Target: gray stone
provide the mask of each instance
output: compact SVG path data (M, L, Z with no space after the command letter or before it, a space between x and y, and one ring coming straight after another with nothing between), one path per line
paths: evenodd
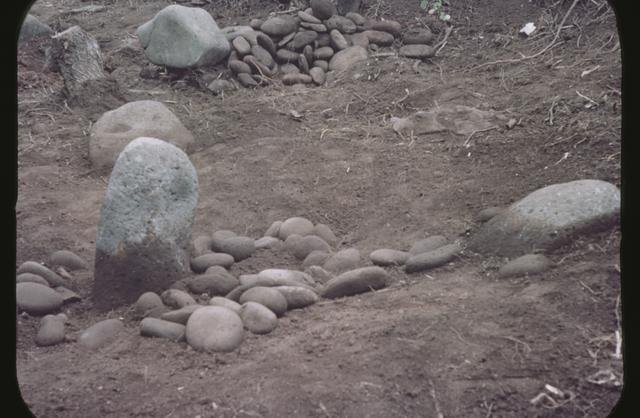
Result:
M319 19L324 20L329 18L337 13L337 10L334 4L329 0L311 0L309 4L313 12L313 15Z
M411 44L409 45L405 45L400 48L398 52L399 56L410 58L420 59L429 58L434 56L436 51L434 47L428 45L418 44Z
M20 311L24 311L32 315L45 315L60 309L63 303L63 299L61 295L49 287L37 283L29 282L23 282L16 285L16 305Z
M540 273L548 270L552 266L552 262L543 254L527 254L510 261L499 269L498 273L498 277L503 278L515 276L520 276Z
M317 60L313 61L313 67L317 67L322 69L325 73L328 71L329 65L328 61L322 60Z
M300 260L304 260L312 251L318 250L327 252L331 252L331 247L321 238L314 235L307 235L298 239L289 240L296 235L291 235L285 242L285 248L297 258Z
M314 42L318 37L318 33L314 31L301 31L303 32L298 32L287 46L287 48L294 51L298 51L302 50L305 46L310 44Z
M387 32L375 30L367 30L361 33L366 36L371 44L375 44L379 46L389 46L393 44L394 39L393 35Z
M599 180L579 180L566 183L551 185L535 191L512 205L480 227L470 240L468 246L473 251L510 257L528 253L534 250L550 250L568 242L577 235L605 229L618 222L620 207L620 192L615 185Z
M243 73L238 73L237 76L238 80L243 87L249 88L253 88L258 86L258 82L249 74Z
M267 35L261 32L258 32L256 37L257 43L260 46L268 52L271 56L275 56L276 52L276 46L273 40Z
M216 64L226 58L230 50L229 42L209 13L203 9L186 7L178 5L170 5L156 14L153 19L144 24L137 29L136 33L148 59L155 64L175 68L190 68Z
M159 295L153 292L146 292L139 296L139 297L135 304L135 312L141 316L146 317L148 313L159 308L165 307Z
M209 273L191 278L186 281L189 290L195 294L201 294L206 293L210 296L223 295L227 294L241 283L236 278L226 271L221 271L223 272Z
M53 30L47 25L43 23L33 15L27 14L26 18L22 24L19 35L19 42L22 43L30 40L37 37L44 36L50 36L54 34Z
M97 309L108 309L133 302L137 296L146 291L161 291L186 274L189 267L188 247L198 196L198 183L196 171L186 155L179 148L155 138L138 138L126 146L116 162L109 181L102 208L96 243L95 271L93 291L93 300Z
M360 46L364 48L367 48L369 44L369 39L367 35L363 32L358 32L360 33L355 33L350 36L350 40L353 45L356 46Z
M297 286L276 286L272 288L281 293L285 298L287 302L287 308L288 310L304 308L318 301L319 298L316 292L306 288Z
M326 283L335 276L320 266L314 266L309 267L305 269L305 273L309 274L313 278L315 282L322 284Z
M203 234L198 236L192 240L190 250L190 254L195 258L205 254L211 253L210 245L211 237L207 235Z
M448 263L455 258L455 257L461 250L458 244L448 244L431 251L411 256L405 263L405 269L406 273L412 273L432 269Z
M265 21L261 19L257 19L253 18L255 19L251 19L249 23L249 26L255 30L259 30L261 26L264 22Z
M334 29L330 31L331 45L338 51L343 50L349 47L348 41L345 38L340 32Z
M209 267L214 266L219 266L227 268L231 266L234 262L234 257L229 254L222 253L211 252L191 259L191 268L193 272L198 273L202 273L206 271Z
M79 270L88 270L89 266L87 262L83 259L74 253L70 251L66 250L60 250L51 254L49 261L51 265L56 266L62 266L72 271Z
M336 53L331 59L329 63L329 69L337 72L344 71L350 68L356 64L360 62L364 61L368 58L368 54L366 50L359 46L353 46L342 50Z
M281 221L274 221L266 231L264 235L266 237L274 237L278 238L279 230L283 222Z
M40 284L44 286L50 287L49 282L41 276L36 274L30 273L21 273L16 276L16 283L23 283L27 282L36 283Z
M328 47L321 47L316 49L313 54L315 59L322 60L327 60L331 58L334 54L334 52L333 48L326 46Z
M330 253L326 251L314 250L307 255L303 262L303 268L305 268L316 265L319 266L323 265L330 256Z
M350 296L385 287L389 279L388 275L382 268L374 266L375 267L365 267L345 272L327 282L320 294L323 297L332 299L341 297Z
M297 234L301 236L308 235L313 232L314 226L312 222L305 218L301 217L291 217L284 221L280 227L279 232L279 239L286 240L289 235L293 234Z
M228 66L231 71L235 74L244 73L249 74L251 73L251 69L249 65L242 61L238 60L234 60L229 62Z
M255 251L255 240L249 237L239 236L235 236L219 241L212 241L212 250L217 251L231 255L236 262L241 261L251 256Z
M192 313L204 306L197 304L192 304L181 307L182 308L165 312L160 316L160 319L171 322L179 324L185 325Z
M291 285L291 283L297 283L301 285L313 285L314 283L313 279L307 274L301 271L286 269L279 269L274 268L270 269L261 270L257 275L259 279L264 279L273 280L275 284L286 285Z
M143 100L128 103L116 109L104 113L92 127L89 140L89 157L94 167L101 170L112 168L116 160L127 144L140 137L149 137L162 139L178 147L184 151L189 152L194 141L193 135L189 132L175 115L162 103L150 100Z
M59 287L55 287L55 291L61 295L63 299L63 305L70 303L80 302L81 298L78 294L71 290L63 286L57 286Z
M49 346L58 344L63 342L65 338L65 322L66 320L64 315L58 314L60 315L46 315L41 319L38 331L35 340L36 345L41 346Z
M337 252L327 259L323 266L324 269L335 274L339 274L346 271L355 269L359 267L361 262L359 249L354 248L347 248Z
M210 245L211 245L215 246L217 242L219 242L228 238L239 236L233 231L229 230L216 230L212 235Z
M280 70L283 75L292 74L299 74L300 72L299 68L296 65L289 63L285 64L281 64Z
M239 303L243 304L250 301L259 303L265 306L275 313L277 316L281 316L287 311L287 303L286 299L282 294L272 287L257 286L246 290L242 294L239 299Z
M388 33L395 37L400 36L403 29L400 23L396 21L390 20L385 20L381 21L371 21L371 28L376 31L380 31Z
M215 306L219 306L224 307L230 309L238 314L240 313L241 305L235 301L232 300L225 297L216 296L211 298L208 305Z
M251 47L251 52L257 60L271 69L273 69L275 63L274 59L270 53L264 48L259 45L255 45Z
M244 327L254 334L268 334L276 328L278 321L276 314L262 304L256 302L248 301L242 305L239 314L242 320Z
M320 33L318 37L315 42L316 48L324 47L326 46L330 46L331 42L331 39L328 33Z
M161 293L161 298L164 304L165 305L172 308L178 309L188 305L196 304L196 302L191 295L184 291L177 289L168 289Z
M258 249L262 249L273 248L277 247L282 244L282 241L277 238L270 236L265 236L255 241L255 248Z
M237 37L242 37L249 42L250 45L257 45L257 34L259 33L250 26L242 25L234 25L222 28L220 31L226 38L229 42L233 42Z
M26 261L19 266L17 270L17 274L28 273L34 274L44 278L48 282L50 286L62 286L67 284L65 280L60 276L45 266L33 261Z
M272 76L274 74L271 68L266 65L258 60L252 55L248 55L243 58L244 62L249 65L251 69L253 74L260 75L264 75L268 77ZM258 81L254 76L253 79ZM273 68L275 69L275 65Z
M233 310L220 306L208 306L197 310L191 315L186 325L186 339L189 345L195 349L200 351L219 352L229 352L234 350L242 343L244 336L243 324L241 318Z
M417 27L406 30L402 33L402 40L405 45L414 44L427 44L431 43L433 39L433 35L430 29L421 27Z
M476 216L476 221L482 223L489 221L491 219L500 213L506 208L502 207L488 207L479 212Z
M313 62L314 58L314 49L311 45L307 45L303 50L303 55L304 55L308 65L309 65Z
M305 22L301 22L300 25L301 27L315 32L320 34L321 33L327 32L327 27L323 24L317 24Z
M118 335L124 330L124 324L119 320L114 318L101 321L91 326L81 333L77 340L80 345L91 350L95 350L105 346L117 339Z
M345 17L353 21L356 25L361 26L366 24L367 23L367 19L365 17L358 13L353 12L345 13Z
M309 70L309 67L308 62L305 56L301 54L298 59L298 66L300 69L301 73L308 74ZM308 81L298 81L301 83L305 83ZM294 83L288 83L291 84L296 84ZM306 78L303 79L306 80Z
M235 49L240 56L248 55L251 51L251 46L249 42L243 37L242 36L238 36L233 39L232 44Z
M441 235L434 235L418 241L413 244L409 251L409 255L415 255L427 252L432 251L447 244L448 241L447 238Z
M296 31L298 27L298 23L293 17L284 15L282 16L276 16L268 19L261 25L260 30L268 35L273 36L284 36L288 34L292 33Z
M295 36L297 32L293 32L287 35L286 35L279 40L277 44L277 48L281 48L283 47L291 41Z
M298 52L296 52L286 49L279 49L276 53L276 60L280 63L296 63L300 55Z
M183 341L185 338L185 325L156 318L145 318L141 321L140 328L140 335L147 337L151 337L164 338L173 341Z
M379 249L372 252L369 256L370 259L374 265L383 266L396 266L403 265L409 258L411 254L407 252L390 249Z
M356 25L352 20L343 16L335 15L327 19L324 23L329 31L336 30L342 33L347 34L356 33Z
M303 11L298 11L298 16L302 21L307 22L314 24L322 24L321 20L317 18L310 14Z

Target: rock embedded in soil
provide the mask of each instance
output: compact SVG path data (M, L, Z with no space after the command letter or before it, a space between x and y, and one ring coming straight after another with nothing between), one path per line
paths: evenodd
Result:
M41 276L31 273L21 273L16 276L16 283L22 283L27 282L36 283L40 284L44 286L50 287L49 282Z
M238 314L240 313L241 305L235 301L224 297L216 296L211 298L209 302L209 306L219 306L224 307L230 309Z
M173 341L183 341L185 338L185 325L156 318L144 318L140 324L140 335L147 337L151 337L164 338Z
M252 29L256 30L260 30L261 25L264 23L264 20L260 19L255 19L255 18L250 20L249 25Z
M373 30L385 32L397 37L401 35L403 29L401 24L399 22L391 20L384 20L382 21L372 21L371 26Z
M335 276L320 266L314 266L309 267L305 269L305 273L309 274L313 278L315 282L322 284L326 283Z
M88 270L89 266L87 262L79 256L71 251L65 250L60 250L51 254L49 261L51 265L56 266L62 266L66 268L71 271L82 270Z
M430 58L434 56L436 50L432 46L420 44L403 45L398 51L399 56L418 59Z
M311 0L309 4L313 12L313 16L321 20L329 19L329 18L337 13L336 6L329 0Z
M279 231L281 226L283 222L281 221L274 221L269 227L264 234L265 237L274 237L278 238Z
M271 269L267 269L260 271L257 275L259 279L268 279L276 281L282 280L288 281L292 281L297 282L303 285L312 285L313 281L311 277L305 273L300 271L288 269L279 269L273 268ZM283 281L281 284L285 285L286 283Z
M312 234L320 237L324 240L330 245L334 245L338 243L338 239L330 227L321 223L317 223L314 227Z
M219 266L223 267L228 268L234 263L234 258L232 255L225 253L221 253L211 252L194 258L192 258L190 263L192 271L196 273L202 273L206 271L209 267L214 266Z
M330 252L332 247L321 238L314 235L308 235L292 241L288 240L285 242L285 246L289 252L293 254L298 260L304 260L311 252L316 250Z
M160 315L160 319L171 322L180 324L185 325L192 313L204 306L197 304L190 304L192 305L187 305L181 308L165 312Z
M322 297L332 299L341 297L350 296L385 287L389 279L388 274L380 267L375 266L373 267L364 267L345 272L330 280L326 283L320 294Z
M329 252L320 250L315 250L310 252L304 260L302 265L304 269L305 268L316 265L317 266L322 266L331 255Z
M65 328L66 316L62 313L57 315L46 315L41 319L38 331L35 340L36 345L41 346L47 346L56 345L63 342L65 338Z
M313 223L309 220L305 218L301 217L291 217L284 221L280 227L278 234L280 239L285 240L292 234L297 234L301 236L310 235L313 231L314 227Z
M379 266L396 266L403 265L409 258L411 254L407 252L390 249L379 249L372 252L369 257L373 264Z
M287 302L287 308L288 310L304 308L317 302L319 298L316 292L309 289L297 286L276 286L272 288L281 293L285 298Z
M141 295L135 303L135 310L137 314L144 317L150 312L159 308L165 307L159 295L154 292L146 292Z
M50 36L54 34L54 31L47 25L41 22L38 18L31 14L27 14L24 20L20 29L19 36L19 42L22 43L26 42L34 38L39 37Z
M411 28L402 32L402 40L405 45L414 44L427 44L431 43L433 39L433 35L430 29L426 28Z
M325 81L326 79L326 72L327 72L329 67L328 62L329 61L321 60L317 60L313 61L313 67L317 67L322 69L325 73Z
M227 80L221 79L214 80L207 85L207 89L217 96L226 93L224 92L229 92L235 90L236 88L234 84Z
M89 142L89 156L93 166L100 170L112 168L120 154L127 145L137 138L144 137L160 138L176 146L184 151L188 152L194 142L193 136L180 121L163 103L150 100L141 100L127 103L113 110L104 113L91 128Z
M365 61L368 57L367 50L359 46L353 46L342 50L336 53L331 59L329 63L329 69L338 72L346 70L352 67L356 64L360 62Z
M93 299L96 309L105 310L131 303L144 291L159 292L184 276L189 270L188 248L198 195L198 181L196 171L186 154L177 147L156 138L138 138L127 145L117 160L111 175L103 203L97 234L93 294Z
M337 30L334 29L330 31L331 45L338 51L343 50L349 47L349 43L348 42L342 34Z
M409 251L409 255L416 255L422 253L432 251L447 244L448 241L447 238L441 235L434 235L418 241L413 244Z
M615 185L599 180L580 180L548 186L537 190L507 208L480 227L468 242L468 248L479 253L492 254L510 257L529 253L534 250L551 250L571 241L575 236L607 229L618 222L620 209L620 191Z
M65 305L71 303L79 302L82 300L80 296L76 293L69 289L63 286L59 286L54 288L54 290L62 296L63 300L63 305Z
M207 273L187 279L186 282L188 289L195 294L201 294L206 293L212 296L227 294L236 287L240 285L239 281L232 275L223 269L222 271L212 272Z
M239 314L245 328L255 334L266 334L271 332L277 327L278 321L276 314L262 304L256 302L248 301L242 305Z
M77 340L80 345L88 349L95 350L105 346L110 343L113 342L124 329L124 325L119 319L107 319L94 324L81 333Z
M236 262L249 258L255 251L255 240L249 237L241 236L236 236L217 241L212 241L212 250L217 251L231 255Z
M330 32L336 30L344 34L351 34L356 32L356 24L352 20L340 15L335 15L324 21L324 23L327 28Z
M345 14L345 17L353 21L356 25L361 26L366 24L367 20L365 17L358 13L354 12L350 12Z
M368 38L367 35L362 32L358 32L360 33L355 33L350 36L350 40L353 45L356 46L360 46L366 49L370 43Z
M476 216L475 220L478 222L483 223L488 221L503 211L506 208L500 207L488 207L479 212Z
M279 292L271 287L257 286L247 290L240 296L239 301L242 304L250 301L259 303L265 306L275 313L278 317L283 315L287 310L287 302L285 297Z
M248 54L251 53L251 46L249 42L243 37L239 36L234 39L233 38L232 44L235 49L240 56L243 56Z
M229 352L235 350L242 343L244 336L243 324L240 316L230 309L218 306L208 306L197 310L191 315L186 325L186 339L189 345L193 348L200 351L217 352Z
M431 251L417 254L418 255L412 255L405 263L405 269L406 273L413 273L432 269L446 264L453 260L460 251L459 245L454 243L455 244L448 244Z
M365 37L366 36L370 44L374 44L380 46L389 46L393 44L394 38L392 34L386 32L375 30L369 30L362 32Z
M498 273L498 277L502 278L540 273L546 271L551 268L552 263L544 254L527 254L510 261L499 269Z
M348 248L339 251L329 257L323 266L324 269L335 274L339 274L346 271L355 269L359 267L361 262L360 253L356 248Z
M275 248L281 245L282 241L277 238L270 236L265 236L255 241L255 248L258 249L262 249Z
M50 286L61 286L67 284L63 278L45 266L33 261L26 261L19 266L17 270L17 274L28 273L34 274L39 276L43 278L48 282Z
M268 19L261 25L260 30L268 35L278 37L287 35L296 31L298 27L298 23L293 17L284 15L285 16L279 16L273 17Z
M238 80L243 87L250 88L258 87L258 83L250 74L242 73L238 73L237 76Z
M58 310L63 305L63 297L54 290L47 286L31 282L24 282L16 284L16 305L20 311L24 311L32 315L45 315Z
M196 302L191 295L184 291L177 289L168 289L161 293L161 298L164 304L165 305L172 308L178 309L188 305L196 304Z
M157 65L183 69L217 64L229 54L230 48L229 42L212 17L206 10L199 8L193 8L176 5L170 5L158 12L152 19L138 28L136 33L147 57L151 62Z

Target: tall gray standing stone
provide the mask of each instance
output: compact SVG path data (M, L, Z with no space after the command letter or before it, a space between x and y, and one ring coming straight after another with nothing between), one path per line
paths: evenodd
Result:
M566 243L577 235L604 229L618 222L620 206L620 193L617 187L610 183L598 180L579 180L545 187L535 191L493 217L478 230L469 241L468 248L479 253L493 254L510 257L529 253L535 250L550 250Z
M127 145L116 161L105 195L97 234L93 296L94 305L100 309L110 309L117 306L134 302L140 294L149 291L160 293L188 273L189 265L188 248L198 195L198 181L196 171L186 154L178 148L159 139L143 137L136 139Z
M136 33L148 59L155 64L175 68L191 68L217 64L228 56L230 51L230 44L211 15L205 9L188 7L177 5L169 5L155 15L153 19L147 22L138 28Z

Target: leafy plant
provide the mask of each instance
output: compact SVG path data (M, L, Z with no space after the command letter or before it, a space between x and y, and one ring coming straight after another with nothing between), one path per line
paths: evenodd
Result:
M437 14L440 21L447 22L451 20L451 16L444 11L443 0L420 0L420 5L421 9L426 10L428 14L432 15Z

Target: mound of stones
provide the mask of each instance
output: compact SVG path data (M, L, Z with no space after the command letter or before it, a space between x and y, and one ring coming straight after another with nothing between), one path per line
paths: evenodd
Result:
M370 51L375 51L385 47L398 46L398 56L416 59L425 59L435 56L435 49L430 45L434 37L428 27L412 28L405 31L397 21L369 19L353 11L353 5L340 5L339 11L330 0L313 0L307 10L251 20L248 25L219 28L211 16L203 9L174 5L166 7L151 20L138 28L137 34L147 56L152 63L173 68L191 68L212 65L225 59L228 69L243 87L255 87L269 84L278 76L285 85L305 84L310 85L324 85L328 71L341 72L368 58ZM211 82L208 88L217 94L231 88L228 81L219 79Z

